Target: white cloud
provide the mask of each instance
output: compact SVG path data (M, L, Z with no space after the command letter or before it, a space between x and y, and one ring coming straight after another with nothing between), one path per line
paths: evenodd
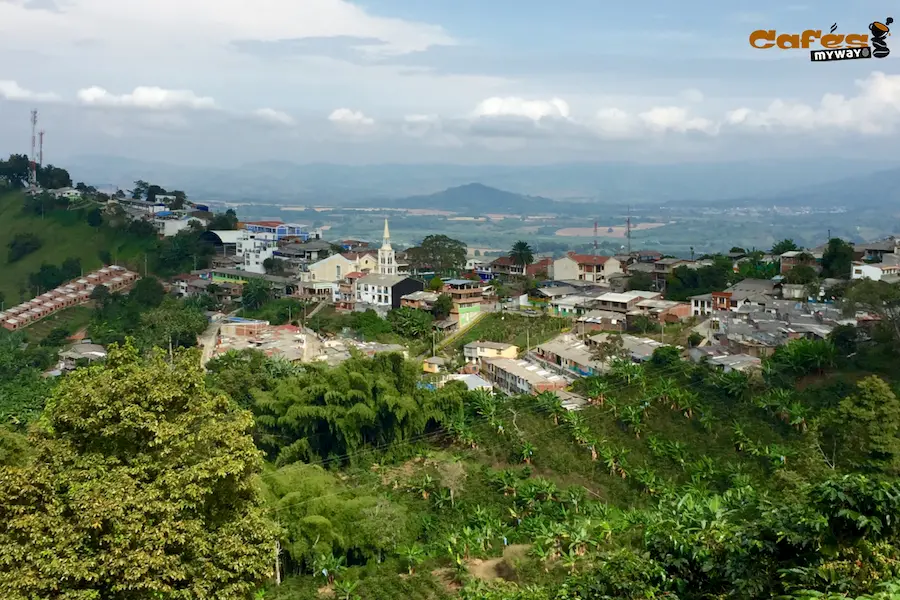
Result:
M295 124L294 118L287 114L281 111L266 107L253 111L253 115L261 120L276 124L291 126Z
M16 81L6 80L0 80L0 98L13 101L24 101L51 102L59 100L59 96L55 93L35 92L21 87Z
M374 125L374 119L367 116L360 111L356 111L346 108L338 108L329 115L328 120L334 123L355 126L361 126L366 127Z
M717 132L717 127L711 120L699 117L692 117L685 108L677 107L655 107L638 115L641 120L650 131L663 133L668 132L684 133L696 131L713 135Z
M618 108L606 108L598 111L593 120L588 123L588 127L594 131L601 137L607 139L627 139L636 135L639 124L635 117Z
M80 102L87 105L105 107L128 107L155 110L188 109L213 109L217 106L212 98L199 96L190 90L169 90L157 87L139 86L130 93L119 95L115 95L100 87L94 86L77 91L77 97Z
M825 94L818 105L813 105L776 99L763 110L754 110L744 107L729 111L724 118L728 125L754 129L771 130L821 131L838 130L868 135L891 134L900 123L900 75L887 75L881 72L873 72L868 78L855 82L860 92L855 96L850 98L837 94Z
M480 102L472 113L473 117L522 117L537 121L545 117L560 118L570 118L570 108L567 102L558 98L553 98L549 100L528 100L518 97L491 97Z

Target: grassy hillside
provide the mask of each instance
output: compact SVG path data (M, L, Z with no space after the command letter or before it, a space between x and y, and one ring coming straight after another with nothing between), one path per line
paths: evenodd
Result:
M101 267L100 251L106 250L121 264L137 262L142 252L142 245L128 238L126 234L103 227L96 230L87 224L82 211L57 211L47 214L44 218L23 214L23 195L19 192L0 194L0 291L5 297L7 306L19 302L22 292L28 300L28 275L39 269L42 263L61 264L66 258L79 258L85 271ZM7 246L17 233L36 233L44 243L39 250L13 263L7 263Z

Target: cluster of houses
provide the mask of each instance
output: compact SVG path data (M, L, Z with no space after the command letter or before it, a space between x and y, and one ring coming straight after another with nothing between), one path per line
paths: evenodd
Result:
M120 291L130 286L139 278L137 274L117 265L111 265L64 284L31 300L0 312L0 323L6 329L12 331L18 330L61 310L88 302L95 286L102 285L112 291Z

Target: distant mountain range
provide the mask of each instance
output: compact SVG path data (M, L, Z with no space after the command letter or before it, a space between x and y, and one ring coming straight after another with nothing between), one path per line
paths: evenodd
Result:
M194 200L291 205L343 205L380 204L389 199L427 197L440 189L464 187L476 181L487 187L501 189L540 202L543 197L565 202L587 202L620 205L656 205L679 202L713 202L769 199L794 189L793 195L800 196L817 185L828 189L829 182L856 177L866 178L878 170L898 168L897 162L883 162L817 159L813 160L725 163L694 163L659 165L626 163L580 163L532 166L477 166L426 164L414 165L370 165L298 164L282 161L261 162L232 167L204 167L143 162L120 157L82 156L59 162L72 172L73 179L97 186L115 185L127 189L136 179L143 179L167 188L184 189Z

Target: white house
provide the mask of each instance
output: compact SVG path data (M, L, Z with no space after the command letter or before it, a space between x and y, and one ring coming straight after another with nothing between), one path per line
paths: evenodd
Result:
M885 254L882 262L878 263L853 262L851 266L851 279L870 279L878 282L887 276L895 276L900 275L900 256L892 254Z
M613 257L578 254L570 252L565 256L553 262L550 275L553 279L567 281L607 282L611 274L622 273L621 263Z

